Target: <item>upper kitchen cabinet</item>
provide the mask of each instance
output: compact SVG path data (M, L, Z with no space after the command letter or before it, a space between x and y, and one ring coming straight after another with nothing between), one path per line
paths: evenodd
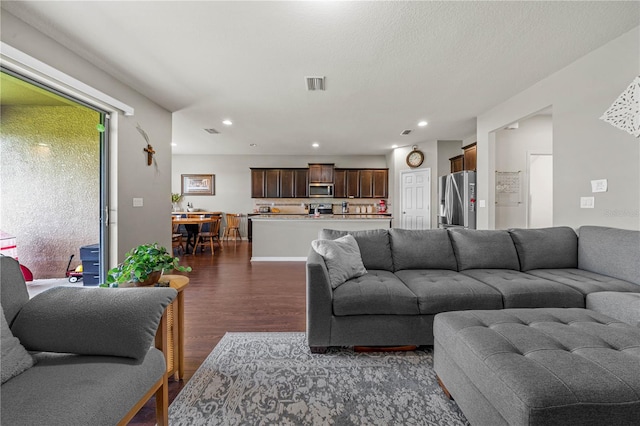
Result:
M463 151L464 161L464 170L471 171L476 171L476 142L472 143L472 144L462 147Z
M308 169L255 169L251 168L251 198L304 198L308 197Z
M388 169L363 169L359 171L359 198L388 198Z
M299 198L307 198L309 194L309 173L308 169L295 169L294 173L295 175L295 181L294 186L295 188L294 193L294 197Z
M450 158L450 172L453 173L461 171L465 170L464 169L464 154L460 154L460 155Z
M308 197L308 169L280 169L280 198L304 198Z
M360 169L335 169L334 177L335 175L334 196L337 198L360 198Z
M266 181L266 169L251 169L251 198L266 198L266 189L265 185Z
M309 164L309 183L327 183L334 184L334 164L322 163L317 164Z

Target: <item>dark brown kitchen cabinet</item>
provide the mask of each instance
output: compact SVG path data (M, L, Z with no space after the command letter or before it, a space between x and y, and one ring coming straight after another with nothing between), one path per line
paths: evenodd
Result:
M359 198L388 198L388 169L363 169L359 171Z
M304 198L308 197L308 169L280 169L280 198Z
M265 181L266 193L266 198L280 198L280 176L281 170L277 169L266 169Z
M465 155L461 154L460 155L450 158L450 172L453 173L461 171L465 170L464 169L464 156Z
M466 146L462 148L464 152L463 154L464 158L464 170L471 171L476 171L477 156L476 143L471 144Z
M360 169L335 169L334 175L335 179L334 190L334 197L339 198L360 198Z
M309 164L309 183L334 183L334 164L321 163L323 164Z
M388 170L373 170L373 190L372 188L374 198L388 198Z
M282 169L280 172L280 197L285 198L293 198L295 195L295 171L292 169Z
M373 198L373 170L360 170L359 177L359 182L360 198Z
M308 169L295 169L294 172L295 179L294 188L294 198L307 198L309 189L309 173Z
M266 183L266 169L251 169L251 198L265 198L266 194L265 181Z
M340 169L334 169L334 197L339 198L346 198L346 170Z

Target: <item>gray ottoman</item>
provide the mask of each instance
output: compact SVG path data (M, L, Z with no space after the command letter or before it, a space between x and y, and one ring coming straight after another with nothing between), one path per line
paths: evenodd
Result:
M586 304L587 308L604 314L637 327L640 327L640 293L603 292L598 292L587 295Z
M477 425L640 425L640 329L590 310L545 308L541 309L514 309L483 311L463 311L438 314L434 322L434 368L441 382L458 404L471 423Z

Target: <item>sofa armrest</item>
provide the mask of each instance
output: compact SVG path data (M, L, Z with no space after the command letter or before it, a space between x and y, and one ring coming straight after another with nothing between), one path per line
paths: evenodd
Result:
M307 337L309 346L328 346L330 341L333 293L327 268L324 259L312 248L309 253L306 264L306 283Z
M28 350L37 351L98 355L118 356L140 359L144 358L154 341L165 308L176 298L177 290L169 288L73 288L57 287L37 295L22 308L11 327L14 334Z

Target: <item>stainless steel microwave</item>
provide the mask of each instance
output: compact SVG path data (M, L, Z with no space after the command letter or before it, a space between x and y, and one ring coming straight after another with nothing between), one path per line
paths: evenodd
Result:
M310 183L309 186L309 197L333 197L334 191L334 185L326 183Z

